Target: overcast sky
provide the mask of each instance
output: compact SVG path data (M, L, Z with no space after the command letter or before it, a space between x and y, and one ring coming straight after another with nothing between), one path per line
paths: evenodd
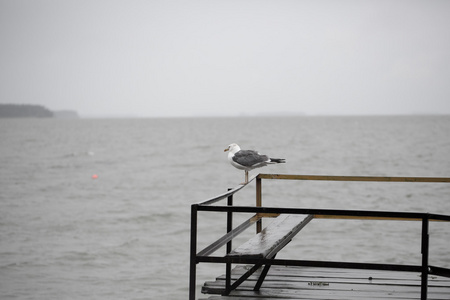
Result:
M20 103L41 104L53 110L76 109L82 116L105 115L158 116L253 115L273 113L340 114L371 114L450 113L450 1L320 1L208 0L202 1L136 0L0 0L0 103Z

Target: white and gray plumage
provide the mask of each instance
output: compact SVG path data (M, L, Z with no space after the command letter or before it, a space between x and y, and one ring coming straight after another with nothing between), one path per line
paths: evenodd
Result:
M245 170L245 183L248 183L248 171L257 168L265 166L269 164L285 163L285 159L274 158L270 158L269 156L261 154L256 151L252 150L243 150L236 144L232 142L225 151L229 151L228 155L228 159L231 164L238 169Z

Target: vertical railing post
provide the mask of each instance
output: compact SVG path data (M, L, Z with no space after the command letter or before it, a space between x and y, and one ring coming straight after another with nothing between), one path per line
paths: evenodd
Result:
M196 286L196 267L197 261L196 257L197 247L197 212L198 212L197 208L198 204L193 204L191 207L191 229L190 262L190 272L189 295L189 300L195 300Z
M422 220L422 244L421 248L422 256L422 263L421 286L421 300L426 300L427 298L428 273L429 245L429 218L428 213Z
M262 180L258 175L256 178L256 207L261 207L262 205ZM256 224L256 233L260 233L262 229L262 219L259 219Z
M225 294L226 294L230 291L231 283L231 263L226 262L226 283ZM233 213L231 212L227 212L227 233L231 231L232 231ZM226 254L230 253L232 249L232 240L231 240L227 243L226 248ZM229 195L227 199L227 205L229 206L233 206L233 195ZM230 190L232 189L227 189Z

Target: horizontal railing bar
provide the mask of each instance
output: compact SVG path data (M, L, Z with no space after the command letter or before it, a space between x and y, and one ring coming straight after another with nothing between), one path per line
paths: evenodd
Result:
M300 175L278 174L258 174L257 178L266 179L273 179L296 180L304 180L327 181L354 181L377 182L409 182L446 183L450 183L450 178L444 177L394 177L372 176L340 176L318 175Z
M317 267L332 268L362 269L379 270L401 271L416 272L422 272L422 266L416 265L406 265L388 264L366 263L346 262L324 261L300 260L278 259L245 258L241 257L232 257L224 256L226 257L208 256L197 256L197 262L214 263L222 263L245 264L255 264L272 265L293 266Z
M446 222L450 221L450 215L446 215L430 213L428 214L429 220L430 221L446 221Z
M352 216L332 215L322 215L316 214L318 215L314 215L314 218L319 219L338 219L359 220L386 220L397 221L395 220L402 221L422 221L422 218L413 218L385 217L365 216Z
M197 254L199 256L207 256L211 254L223 246L228 242L233 239L261 218L257 215L255 215L242 223L242 224L238 226L204 249Z
M247 183L239 185L224 193L219 195L212 198L210 198L201 202L197 203L199 205L210 205L228 197L234 194L246 186L251 182L258 176L256 174L249 179Z
M420 219L429 218L430 221L450 221L450 216L434 214L411 212L402 212L380 211L350 210L320 209L298 208L261 207L247 206L198 206L199 211L235 212L246 213L274 213L281 214L285 213L290 214L304 214L340 216L369 217L379 217L389 219L395 219L399 218L404 219Z
M436 275L446 277L450 277L450 269L446 268L439 267L433 266L429 266L429 274L434 275Z

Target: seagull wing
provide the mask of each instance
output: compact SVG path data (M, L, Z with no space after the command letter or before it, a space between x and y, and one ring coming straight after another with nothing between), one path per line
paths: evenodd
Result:
M262 155L257 152L258 151L248 150L241 150L237 152L236 152L233 157L233 161L240 165L244 166L249 168L258 166L265 163L271 159L266 155Z

